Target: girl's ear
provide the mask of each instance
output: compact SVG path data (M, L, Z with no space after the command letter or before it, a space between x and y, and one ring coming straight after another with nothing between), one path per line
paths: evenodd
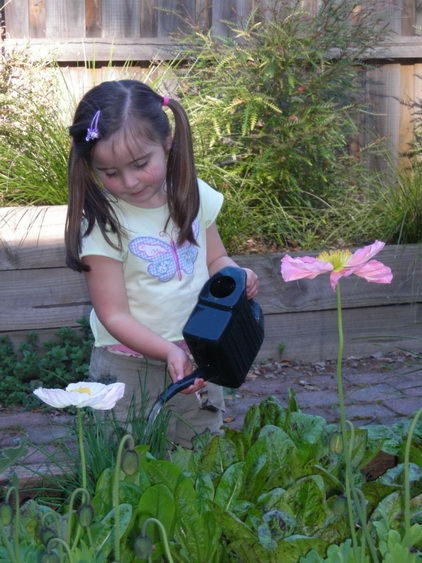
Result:
M166 153L169 153L170 150L172 145L173 139L172 135L170 134L169 134L165 141L165 145L164 146Z

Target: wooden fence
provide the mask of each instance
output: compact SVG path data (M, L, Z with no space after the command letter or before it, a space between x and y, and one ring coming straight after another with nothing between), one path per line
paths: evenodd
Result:
M242 20L259 0L28 0L2 0L5 29L3 48L10 49L17 45L33 48L37 53L55 48L60 61L65 65L77 98L91 82L87 81L85 63L95 61L98 66L96 80L117 77L124 61L135 60L134 71L141 71L147 62L157 57L164 59L169 57L169 34L181 26L181 20L174 14L175 10L188 20L213 28L216 34L226 34L227 26L222 22ZM410 108L399 102L422 99L422 0L385 0L382 12L386 25L394 32L390 41L375 52L371 61L376 67L368 73L368 93L374 109L373 115L366 117L366 126L388 142L393 161L399 158L413 134L413 114ZM314 12L325 0L302 0L303 8ZM373 157L369 164L373 168L384 168L385 159ZM101 63L105 65L112 59L116 64L112 77L109 69L101 69ZM279 0L284 4L294 0Z
M37 331L43 339L50 338L63 326L77 326L76 320L89 315L91 307L83 275L72 271L64 265L63 229L66 206L51 207L7 208L0 209L0 226L3 242L3 250L0 254L1 303L0 336L9 335L16 344L24 340L27 332ZM345 337L345 356L367 356L375 352L385 353L400 347L422 350L422 245L388 246L376 257L393 269L394 278L390 285L369 283L354 276L341 280ZM336 295L331 289L326 275L310 280L286 283L280 277L280 253L266 255L254 255L234 257L241 266L254 268L260 278L260 291L258 299L265 316L266 338L259 354L260 359L279 359L279 345L286 345L282 358L307 361L316 361L335 358L337 353L337 326Z

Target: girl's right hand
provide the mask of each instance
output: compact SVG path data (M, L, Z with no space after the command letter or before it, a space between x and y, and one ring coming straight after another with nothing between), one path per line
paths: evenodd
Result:
M191 374L193 370L193 366L188 356L181 348L176 345L173 345L170 350L167 357L167 364L170 376L173 382L174 383L180 381L186 376ZM182 393L187 394L195 392L206 386L206 382L202 378L198 378L192 385L180 392Z

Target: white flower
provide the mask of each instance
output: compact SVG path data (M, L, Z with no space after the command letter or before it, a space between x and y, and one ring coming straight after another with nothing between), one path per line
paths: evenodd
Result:
M99 410L108 410L113 408L118 400L124 396L125 384L118 382L107 385L95 382L79 382L70 384L64 389L47 389L41 387L33 391L35 395L44 402L49 405L56 408L62 408L70 406L74 406L78 408L89 407Z

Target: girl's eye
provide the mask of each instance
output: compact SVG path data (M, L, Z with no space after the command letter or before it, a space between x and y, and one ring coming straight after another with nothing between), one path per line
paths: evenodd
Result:
M141 163L135 163L134 166L136 169L142 169L146 167L148 163L147 162L143 162Z
M106 177L108 178L112 178L116 176L117 175L116 172L111 172L109 173L105 172Z

